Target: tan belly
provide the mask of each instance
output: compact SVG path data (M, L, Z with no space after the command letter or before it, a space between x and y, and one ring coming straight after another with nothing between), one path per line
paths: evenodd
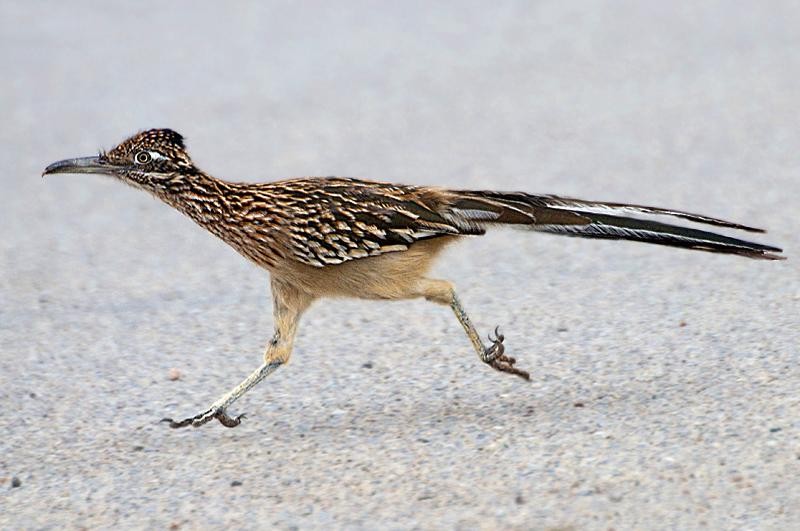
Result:
M455 241L457 237L448 236L417 242L406 251L392 252L377 256L353 260L340 264L318 268L294 262L290 266L283 265L270 271L275 277L308 293L315 298L324 297L349 297L367 299L407 299L421 296L420 283L433 264L434 260L446 245Z

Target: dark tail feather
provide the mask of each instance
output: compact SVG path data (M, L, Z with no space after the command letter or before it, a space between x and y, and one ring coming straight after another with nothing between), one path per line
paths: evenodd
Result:
M586 216L592 221L584 225L533 225L532 230L557 234L589 238L628 240L721 253L732 254L758 259L779 260L786 258L773 253L781 253L782 249L772 246L751 242L706 231L662 223L650 220L643 220L603 214L591 214Z
M589 238L630 240L721 253L732 254L759 259L778 260L786 258L772 253L779 253L783 250L773 246L751 242L706 231L663 223L659 221L617 215L613 213L629 213L675 217L699 223L754 232L764 232L763 230L715 218L680 211L637 205L596 202L547 195L542 196L516 192L511 193L484 191L476 192L459 192L452 204L452 213L468 223L528 225L530 229L542 232Z

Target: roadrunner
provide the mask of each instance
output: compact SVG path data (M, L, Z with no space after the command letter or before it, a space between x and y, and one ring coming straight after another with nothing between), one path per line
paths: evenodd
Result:
M496 225L510 225L541 232L591 238L630 240L770 260L781 259L779 248L703 231L630 216L669 216L689 221L753 232L762 230L698 214L638 205L587 201L550 195L533 195L521 192L453 190L434 187L401 185L348 178L302 178L259 184L229 182L212 177L195 166L187 152L182 135L169 129L153 129L136 134L111 150L95 156L59 161L47 167L42 175L61 173L92 173L108 175L146 191L185 214L259 266L270 271L275 331L265 350L264 362L247 378L200 413L183 420L164 419L171 427L200 426L215 418L227 427L239 426L242 416L230 416L226 410L242 395L289 360L300 317L314 300L324 297L348 297L395 300L421 297L451 308L482 362L498 371L529 379L529 373L515 366L516 360L504 352L503 337L497 328L485 346L449 281L427 277L433 261L446 245L464 236L482 235Z

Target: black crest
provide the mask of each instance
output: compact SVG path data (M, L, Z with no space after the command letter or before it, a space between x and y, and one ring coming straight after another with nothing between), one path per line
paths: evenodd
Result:
M111 163L140 163L144 161L163 168L171 168L175 170L192 168L191 160L187 152L183 136L174 130L166 129L151 129L140 132L127 139L103 155Z

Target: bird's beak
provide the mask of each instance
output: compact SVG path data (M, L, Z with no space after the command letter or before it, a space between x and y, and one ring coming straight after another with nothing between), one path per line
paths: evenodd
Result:
M60 173L72 173L113 174L115 169L114 165L102 160L97 156L90 156L59 161L51 164L43 171L42 176Z

